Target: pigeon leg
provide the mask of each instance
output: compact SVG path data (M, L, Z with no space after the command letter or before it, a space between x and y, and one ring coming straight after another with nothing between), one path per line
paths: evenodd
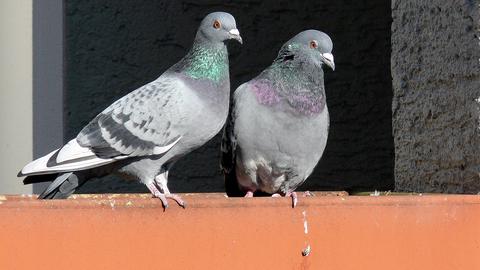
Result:
M166 171L161 174L157 175L155 178L155 182L158 187L162 190L165 197L165 198L169 198L172 199L177 202L178 205L184 208L186 207L186 204L180 196L175 194L171 194L169 190L167 185L168 177L168 171Z
M285 197L291 197L292 199L292 208L295 208L298 202L298 197L296 193L297 192L287 192L285 195ZM278 193L275 193L270 196L272 197L284 197Z
M146 185L148 189L149 189L153 196L160 199L164 208L164 211L167 207L168 209L168 204L166 196L161 192L158 189L155 184L156 183L150 183Z

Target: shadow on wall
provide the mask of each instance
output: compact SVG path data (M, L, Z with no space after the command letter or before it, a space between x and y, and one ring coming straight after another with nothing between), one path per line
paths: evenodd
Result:
M249 80L270 64L282 44L300 31L313 28L327 32L333 39L336 71L326 73L327 100L331 119L331 127L326 151L317 168L302 188L311 190L324 189L393 189L393 159L394 161L391 112L392 89L390 70L390 34L391 16L390 1L309 1L298 3L290 1L230 1L226 3L206 1L148 1L122 2L111 0L81 2L66 0L66 140L73 138L95 115L121 96L154 79L183 56L191 44L200 21L208 12L221 10L232 13L235 17L244 41L244 46L230 44L230 60L232 91L243 82ZM212 141L177 163L171 174L169 186L174 192L223 192L223 180L219 168L219 150L220 136L216 136ZM145 186L135 183L114 180L109 177L87 183L79 192L146 192Z

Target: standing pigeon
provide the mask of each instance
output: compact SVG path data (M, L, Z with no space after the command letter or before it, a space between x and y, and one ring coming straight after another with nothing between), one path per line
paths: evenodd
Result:
M222 165L225 175L226 192L230 196L244 195L251 198L256 190L278 196L292 196L293 207L297 202L297 196L294 191L309 176L320 159L326 146L329 126L329 117L326 100L323 69L324 65L334 69L334 59L331 53L333 45L329 35L315 30L307 30L298 34L283 45L277 57L271 65L255 78L237 88L234 94L234 102L230 117L225 128L222 145Z
M166 71L157 79L137 89L116 101L93 119L75 138L59 149L26 165L18 176L29 176L24 180L25 184L55 180L38 198L43 199L66 198L90 178L103 176L110 173L117 173L122 176L138 180L145 184L153 195L161 200L164 207L168 207L167 198L171 198L184 208L185 202L177 195L171 194L167 186L168 173L174 163L183 156L204 144L220 131L226 120L228 113L230 88L228 54L225 41L232 39L242 42L234 17L230 14L223 12L215 12L206 16L202 21L198 30L192 47L185 57Z

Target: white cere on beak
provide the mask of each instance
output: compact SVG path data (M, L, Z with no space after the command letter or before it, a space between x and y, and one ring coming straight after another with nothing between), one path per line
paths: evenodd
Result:
M239 30L235 28L236 29L232 29L228 32L232 35L239 36L240 35Z
M232 38L236 40L241 44L243 44L243 42L238 29L234 28L235 29L231 29L228 33L230 34L231 38Z
M332 54L330 53L324 53L322 54L324 58L328 60L330 62L334 63L334 58Z
M327 60L326 63L326 64L332 68L333 71L335 69L334 58L333 54L329 53L323 53L322 56Z

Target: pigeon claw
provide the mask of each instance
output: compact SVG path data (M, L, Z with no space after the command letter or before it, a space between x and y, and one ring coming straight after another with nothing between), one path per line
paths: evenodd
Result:
M292 199L292 208L295 208L298 202L298 197L296 192L289 192L285 195L288 196L290 196Z
M154 197L156 197L160 199L161 200L164 211L169 207L169 205L167 199L165 195L160 193L161 194L155 194Z
M186 208L186 204L180 196L175 194L165 194L164 196L167 198L174 200L178 205L185 209Z
M169 206L167 202L167 204L164 204L162 201L162 203L164 213Z
M287 192L284 197L290 197L292 198L292 208L295 208L298 202L298 197L296 192ZM278 193L275 193L270 196L272 197L283 197L283 196Z

